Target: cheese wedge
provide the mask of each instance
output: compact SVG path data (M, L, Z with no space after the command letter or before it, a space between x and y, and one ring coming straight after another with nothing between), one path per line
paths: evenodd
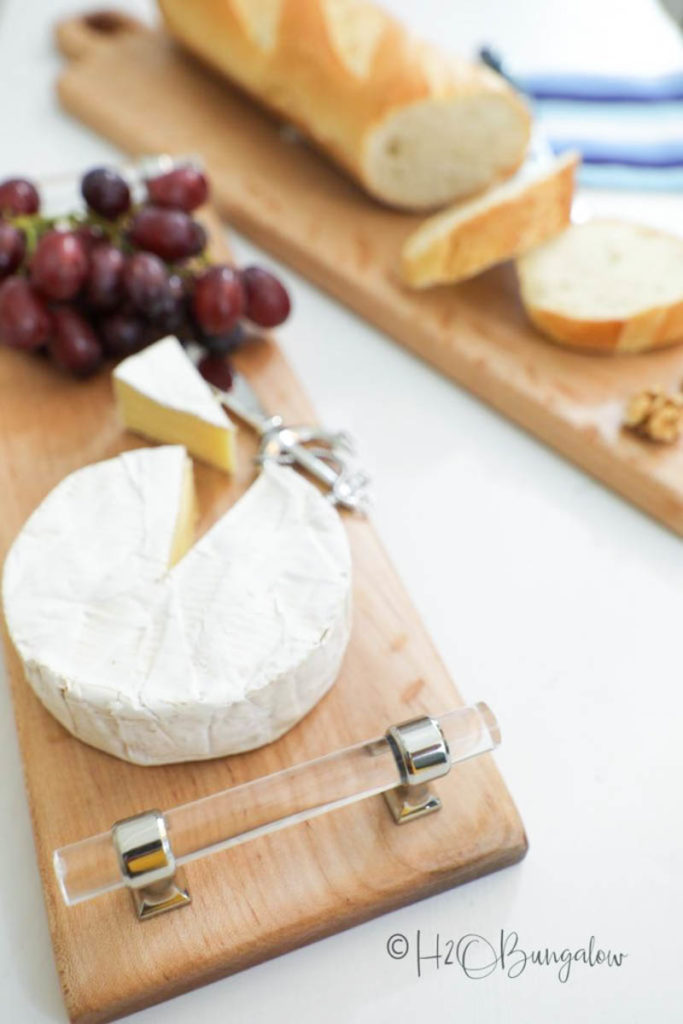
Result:
M32 514L11 548L4 569L2 592L6 622L29 682L47 709L77 738L127 761L147 765L211 758L255 748L278 738L315 705L335 680L350 635L351 567L348 539L338 514L313 485L290 468L267 464L246 494L185 554L193 515L191 466L184 447L141 448L77 471L63 480Z
M235 467L235 427L225 411L216 400L210 387L187 356L177 338L169 336L122 361L113 372L114 391L120 413L126 428L147 438L169 444L183 444L197 458L228 472Z

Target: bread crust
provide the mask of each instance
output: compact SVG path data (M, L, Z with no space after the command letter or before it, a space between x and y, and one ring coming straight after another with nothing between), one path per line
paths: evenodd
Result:
M683 300L671 306L648 309L629 319L600 320L574 319L550 310L534 306L522 290L522 297L527 313L534 324L548 337L559 344L595 353L612 354L633 354L673 345L683 341Z
M535 274L525 265L525 258L521 257L515 262L522 301L529 318L544 335L561 345L592 353L623 354L644 352L683 342L683 298L664 305L646 307L633 314L606 318L571 316L567 311L540 304L536 298ZM636 224L636 229L645 235L672 238L667 233ZM627 222L600 220L588 224L619 227ZM535 255L530 255L526 258L533 262ZM578 230L576 226L567 230Z
M405 242L401 254L401 276L406 283L415 288L465 280L496 264L521 255L555 235L569 223L577 167L580 161L579 153L569 153L558 159L551 171L528 182L520 191L497 200L495 187L476 200L459 204L426 220ZM482 200L490 203L482 207Z
M501 77L481 66L443 56L436 48L415 38L396 20L378 8L353 0L275 0L250 7L248 0L158 0L167 28L180 43L238 84L261 103L291 121L377 198L387 201L371 180L367 165L373 131L393 113L430 100L437 101L474 97L489 97L493 103L504 105L520 134L520 144L512 159L494 173L511 174L521 164L528 139L530 119L526 105ZM348 21L339 20L334 11L339 10ZM351 23L355 37L343 25Z

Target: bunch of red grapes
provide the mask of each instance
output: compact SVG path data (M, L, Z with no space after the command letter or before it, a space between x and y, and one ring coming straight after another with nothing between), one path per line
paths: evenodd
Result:
M106 358L120 359L171 333L183 341L196 340L208 350L199 368L220 387L230 381L227 357L250 336L249 324L269 329L283 322L291 310L287 292L276 276L256 265L240 270L228 265L208 265L205 229L191 214L208 199L208 182L201 170L188 163L145 181L146 201L134 206L128 183L119 173L106 168L91 169L81 180L81 191L87 210L56 219L41 216L39 192L29 180L14 178L0 184L0 342L16 349L46 351L56 364L81 377L95 372Z

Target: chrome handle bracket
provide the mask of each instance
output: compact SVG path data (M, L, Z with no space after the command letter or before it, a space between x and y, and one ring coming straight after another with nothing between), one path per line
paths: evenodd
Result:
M403 824L438 810L442 807L442 802L429 786L430 782L448 773L451 767L451 761L448 743L437 721L429 716L422 716L391 727L385 735L395 757L401 781L400 785L393 789L385 791L383 795L396 824Z
M163 814L157 810L152 810L118 821L112 828L112 837L122 877L131 894L138 918L144 920L162 913L188 905L192 901L177 869Z

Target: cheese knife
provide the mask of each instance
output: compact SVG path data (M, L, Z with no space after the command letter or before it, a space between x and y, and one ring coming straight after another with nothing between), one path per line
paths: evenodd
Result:
M323 485L332 504L366 515L370 506L369 476L354 464L355 447L352 437L345 431L331 431L315 425L287 425L281 415L268 413L245 376L234 370L232 386L228 392L210 384L217 401L225 408L254 430L260 439L259 450L256 461L262 464L269 461L290 465L304 472ZM203 351L197 346L190 346L187 352L195 363Z

